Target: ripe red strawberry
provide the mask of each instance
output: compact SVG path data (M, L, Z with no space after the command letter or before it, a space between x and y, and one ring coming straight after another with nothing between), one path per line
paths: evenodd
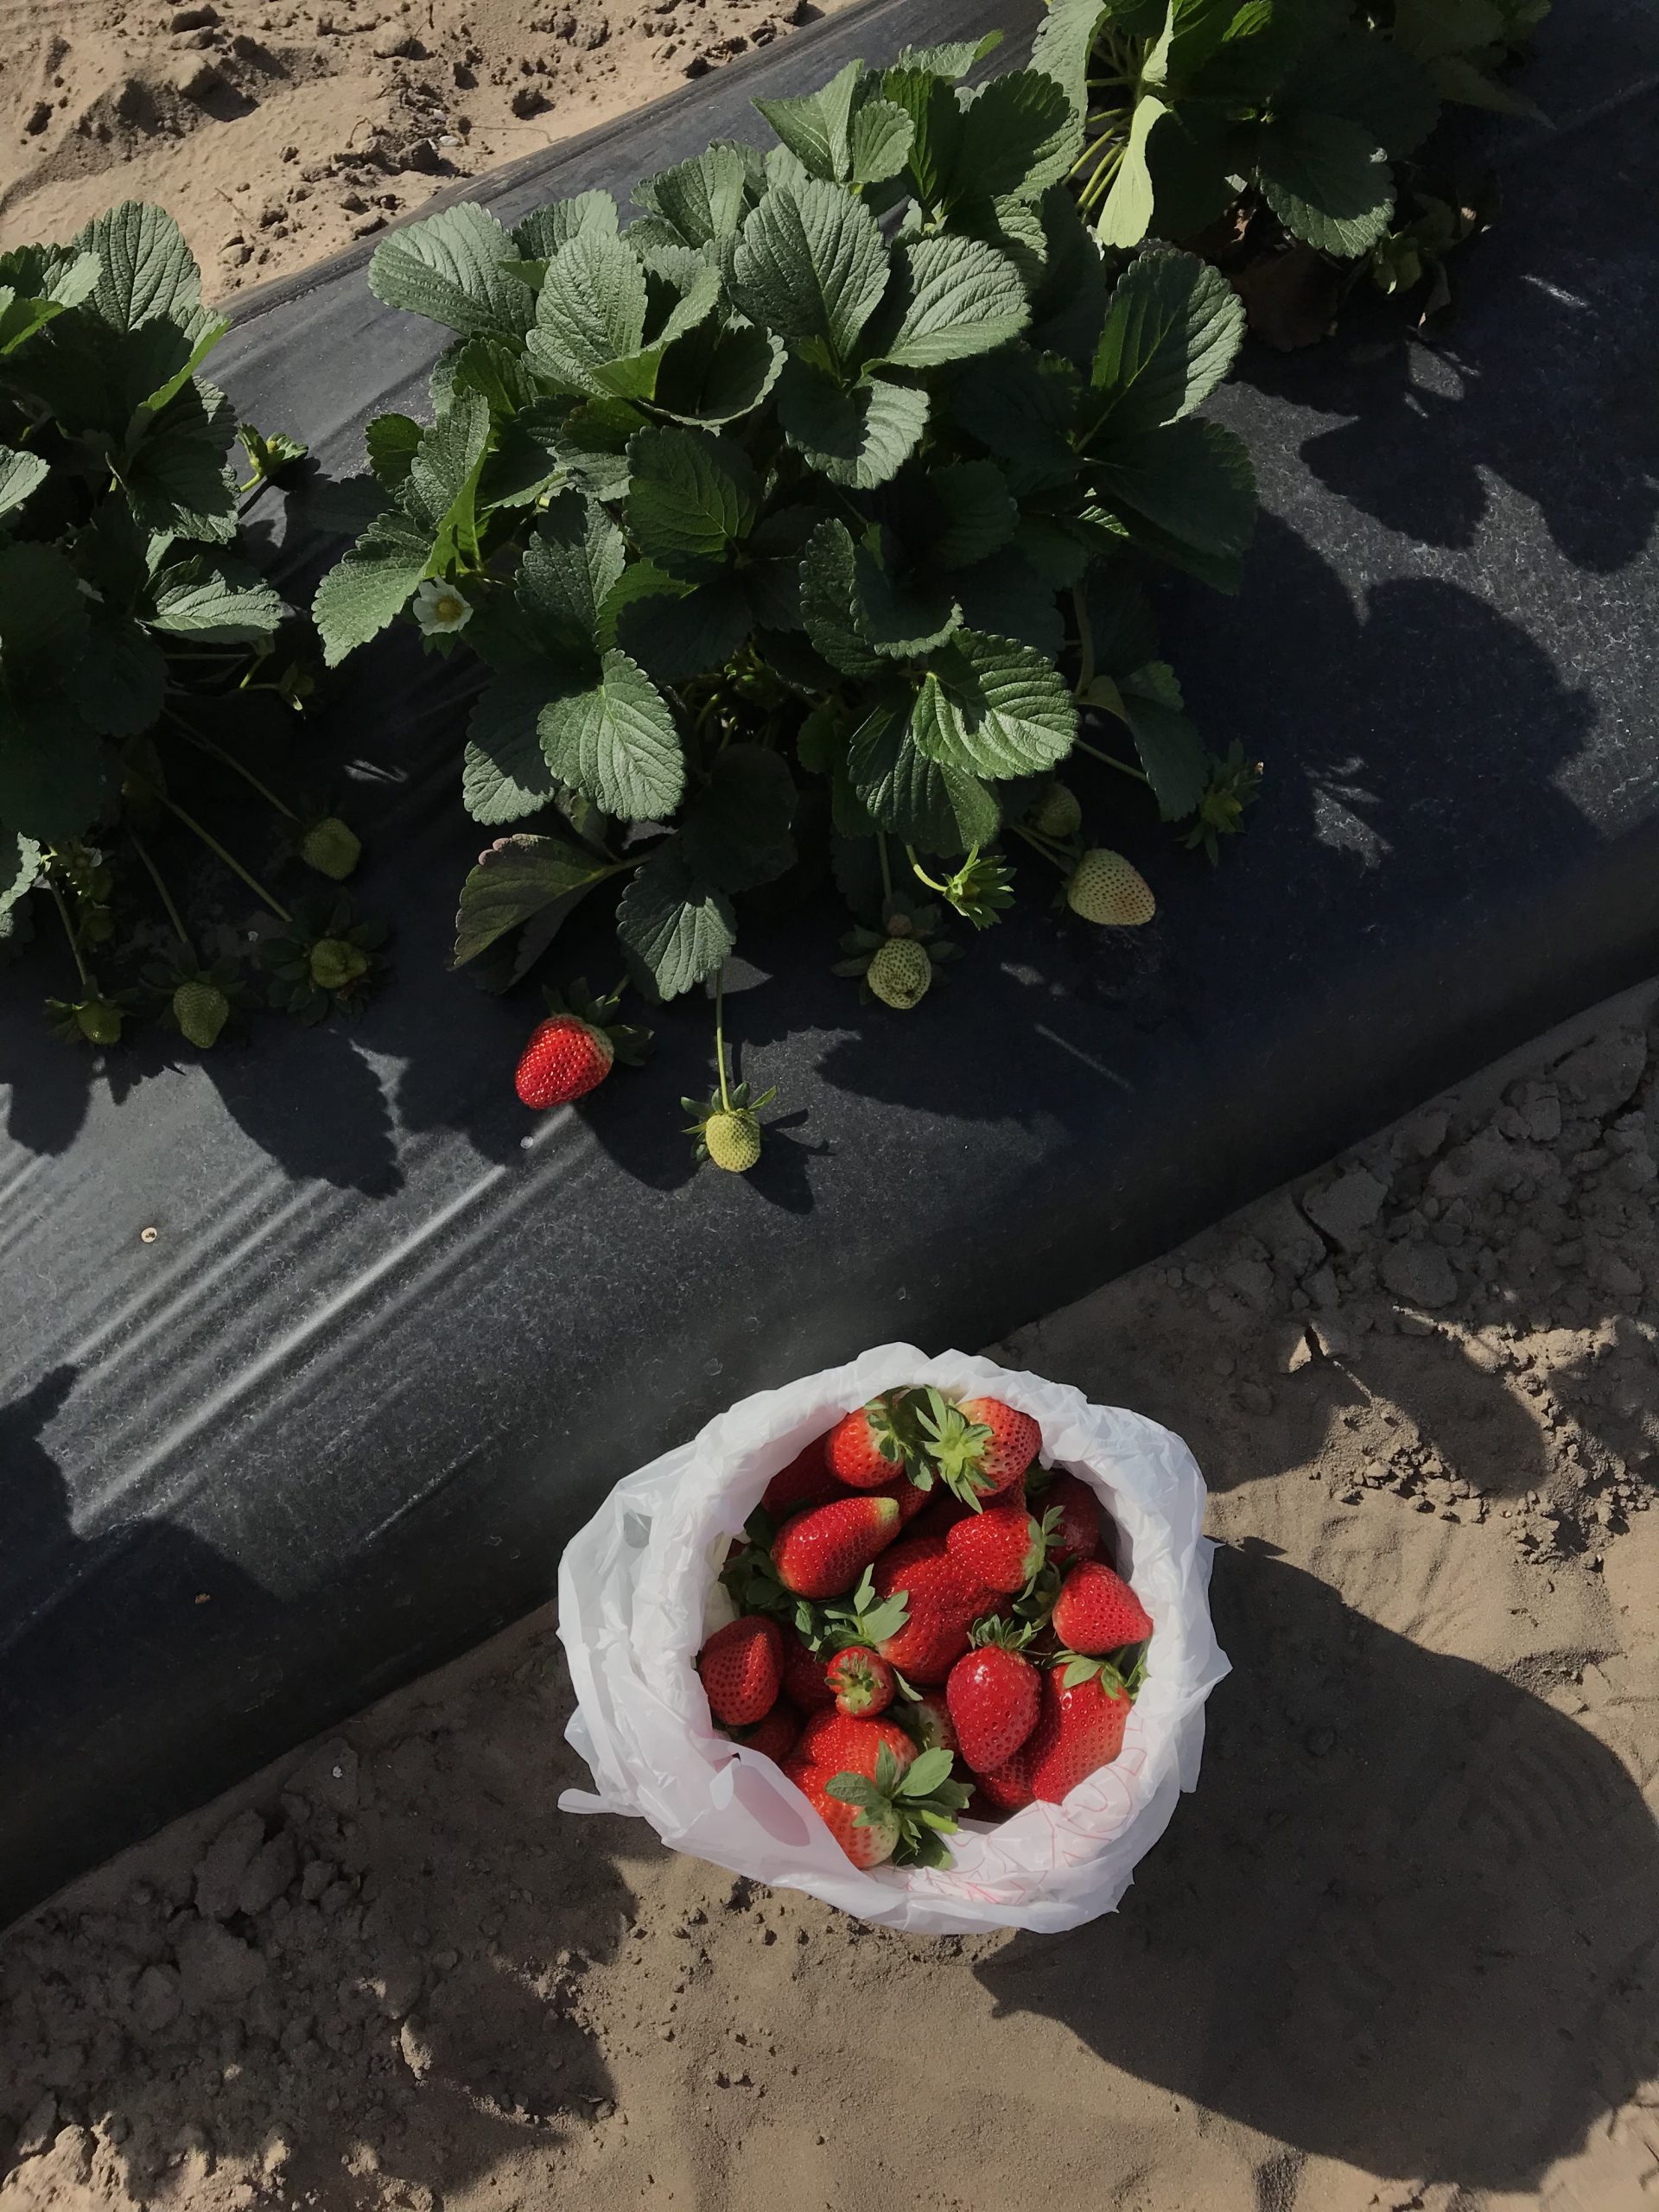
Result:
M957 1661L946 1682L946 1700L967 1765L982 1774L1003 1769L1030 1736L1037 1723L1042 1697L1042 1676L1022 1654L991 1640Z
M1062 1471L1056 1471L1037 1500L1039 1512L1055 1511L1058 1516L1049 1536L1049 1555L1061 1569L1094 1557L1100 1546L1100 1511L1095 1491L1081 1479Z
M826 1680L826 1661L813 1653L791 1625L783 1628L783 1688L785 1695L804 1713L833 1707L836 1698Z
M980 1449L977 1463L980 1472L989 1478L990 1491L1003 1492L1025 1474L1041 1445L1041 1431L1035 1420L991 1397L978 1397L958 1402L958 1409L970 1423L990 1429L990 1440Z
M797 1755L784 1764L785 1774L805 1796L852 1863L860 1869L868 1869L890 1859L899 1840L900 1827L896 1814L867 1811L861 1824L860 1808L830 1795L828 1784L836 1777L836 1770L816 1765Z
M901 1527L907 1526L916 1520L930 1504L932 1494L918 1488L907 1474L901 1474L863 1493L869 1496L891 1497L899 1505Z
M849 1770L874 1779L878 1758L884 1745L891 1751L901 1775L918 1754L914 1741L887 1716L858 1718L833 1712L811 1714L804 1725L796 1755L802 1761L832 1774Z
M936 1489L932 1493L924 1493L924 1508L907 1526L910 1534L916 1536L945 1537L951 1527L969 1516L972 1510L946 1489Z
M726 1726L746 1726L762 1720L776 1702L782 1678L783 1643L778 1623L763 1616L747 1615L723 1626L709 1637L696 1662L712 1712Z
M976 1777L979 1790L1001 1815L1015 1813L1033 1802L1031 1738L1027 1739L1003 1766L994 1770L979 1772Z
M1065 1579L1053 1608L1052 1618L1055 1633L1070 1650L1096 1656L1147 1638L1153 1631L1153 1622L1130 1586L1102 1560L1087 1560L1073 1567Z
M1045 1673L1041 1709L1036 1726L1025 1746L1033 1796L1040 1801L1060 1803L1081 1781L1118 1757L1132 1703L1115 1670L1063 1661Z
M571 1102L594 1089L611 1071L615 1049L604 1030L569 1014L552 1015L540 1022L531 1034L518 1063L516 1079L518 1096L526 1106L540 1110Z
M950 1527L946 1538L948 1550L976 1580L1000 1593L1012 1595L1022 1591L1044 1564L1046 1551L1041 1529L1021 1503L997 1503Z
M892 1704L895 1687L893 1671L888 1662L874 1651L861 1646L850 1646L836 1653L825 1669L825 1682L834 1692L836 1709L843 1715L872 1717L882 1713Z
M846 1593L856 1581L863 1569L891 1543L900 1525L899 1508L893 1498L860 1497L841 1499L806 1510L785 1522L771 1548L773 1565L784 1586L797 1595L819 1599Z
M738 1739L747 1747L766 1754L781 1765L792 1753L798 1742L802 1725L801 1714L788 1702L781 1698L768 1714L751 1729L741 1732Z
M931 1690L906 1703L902 1709L903 1721L923 1750L943 1748L955 1754L961 1748L944 1694Z
M823 1440L818 1438L807 1445L789 1464L772 1478L761 1497L760 1504L774 1521L780 1521L797 1511L829 1501L842 1494L840 1485L826 1468L823 1457Z
M886 1393L846 1415L829 1433L824 1445L824 1464L841 1482L854 1489L868 1491L885 1484L905 1466L906 1448L897 1425L898 1410L907 1393L901 1390Z
M969 1631L976 1619L994 1608L998 1596L952 1558L944 1539L908 1539L882 1555L873 1571L875 1594L882 1599L903 1591L908 1608L906 1624L892 1636L878 1640L875 1649L899 1671L918 1683L941 1683L968 1645Z

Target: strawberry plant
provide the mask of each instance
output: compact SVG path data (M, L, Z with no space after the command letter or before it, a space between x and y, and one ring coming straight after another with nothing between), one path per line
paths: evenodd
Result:
M379 937L337 893L314 909L283 905L227 846L210 819L226 791L253 791L275 817L287 856L338 884L356 866L358 839L323 804L305 811L276 798L243 757L238 739L262 703L280 724L301 702L310 680L279 651L283 603L237 550L243 493L230 458L239 435L230 402L198 372L229 325L200 301L199 271L175 224L159 208L129 201L88 225L68 245L22 246L0 257L0 952L19 950L54 912L67 938L60 991L48 1004L61 1034L105 1047L117 1043L135 1012L151 1012L200 1050L211 1047L257 992L246 969L250 943L220 925L191 929L168 875L178 854L204 855L257 899L283 934L269 941L257 995L308 1019L362 1003ZM303 449L242 429L255 484L283 471Z
M1070 174L1080 203L1103 245L1130 250L1148 238L1197 241L1241 277L1255 325L1286 345L1323 335L1344 285L1367 274L1385 294L1430 283L1427 315L1449 301L1444 255L1480 222L1479 209L1428 185L1415 160L1448 102L1525 115L1537 111L1508 77L1550 0L1051 0L1032 60L1065 89L1084 137Z
M381 511L319 587L314 615L331 665L402 620L439 657L469 649L485 669L460 765L463 804L496 840L461 887L454 959L516 982L582 900L610 895L626 968L647 999L666 1001L718 978L737 938L741 902L799 868L807 884L831 868L857 923L844 965L868 1000L908 1018L950 955L939 917L988 927L1010 904L1016 855L1057 871L1073 913L1109 926L1144 923L1153 902L1135 870L1098 848L1059 769L1079 751L1109 760L1165 818L1214 836L1237 826L1243 786L1204 746L1157 642L1145 576L1166 565L1233 589L1254 524L1253 474L1239 440L1196 411L1232 362L1243 320L1231 288L1198 257L1158 247L1108 263L1065 186L1084 125L1054 77L1032 69L963 86L985 44L912 51L880 73L854 63L816 94L757 104L779 142L768 155L728 142L638 185L630 220L600 191L543 207L508 232L482 207L455 206L388 236L369 268L377 296L453 334L431 378L431 422L390 413L368 425L366 482ZM753 1115L735 1131L722 1045L719 1091L692 1131L709 1158L741 1169L759 1149Z

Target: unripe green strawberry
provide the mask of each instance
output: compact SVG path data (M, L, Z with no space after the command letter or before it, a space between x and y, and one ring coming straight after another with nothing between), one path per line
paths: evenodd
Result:
M171 1003L174 1016L186 1040L203 1050L214 1046L232 1011L225 994L210 983L198 979L183 982L174 991Z
M84 1037L96 1045L112 1046L120 1041L124 1017L119 1007L100 998L92 998L80 1003L74 1009L75 1022Z
M370 964L368 957L361 949L341 938L324 938L311 946L308 960L311 980L319 989L341 991L366 973Z
M1151 921L1156 911L1154 895L1139 871L1122 855L1103 849L1093 849L1083 855L1065 887L1066 903L1073 912L1095 924L1110 926L1138 926Z
M760 1160L762 1145L761 1130L751 1113L722 1111L711 1115L702 1132L709 1158L718 1167L738 1173L748 1172Z
M932 965L925 948L913 938L890 938L874 953L866 978L874 997L891 1007L906 1011L914 1007L927 992L932 978Z
M338 817L332 816L315 821L307 827L300 841L300 855L306 863L323 875L337 881L343 881L353 873L361 854L360 840L347 824Z
M1033 828L1046 836L1063 842L1075 836L1082 826L1082 807L1073 791L1058 781L1048 787L1033 809L1030 818Z

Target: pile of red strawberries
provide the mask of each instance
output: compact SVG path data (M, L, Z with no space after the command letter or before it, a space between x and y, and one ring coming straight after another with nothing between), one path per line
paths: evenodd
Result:
M710 1637L697 1662L712 1713L732 1737L773 1758L814 1806L855 1865L950 1863L944 1841L962 1812L992 1821L1039 1800L1056 1802L1119 1752L1154 1624L1137 1596L1101 1553L1110 1547L1094 1492L1076 1477L1038 1466L1039 1424L995 1398L952 1400L925 1388L890 1392L849 1414L774 1477L721 1573L741 1616Z

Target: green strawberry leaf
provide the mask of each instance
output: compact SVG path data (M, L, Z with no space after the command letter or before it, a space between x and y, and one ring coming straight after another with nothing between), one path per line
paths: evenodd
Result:
M512 245L524 259L547 262L574 238L587 232L616 236L619 220L616 203L607 191L589 190L537 208L514 226L510 235Z
M660 218L689 247L700 248L735 236L760 191L761 181L754 150L729 141L716 141L698 156L664 171L634 188L634 202Z
M929 396L925 390L872 375L849 389L830 372L797 357L787 362L778 389L779 418L786 438L808 464L836 485L860 490L871 490L890 480L918 444L928 420Z
M507 270L514 245L496 219L478 205L465 202L391 232L374 251L369 267L370 289L382 302L423 316L467 337L493 334L518 337L526 332L537 313L537 296Z
M930 852L948 856L988 843L995 836L1001 823L995 800L976 776L925 755L915 741L909 715L898 707L874 708L849 740L848 766L852 791L876 823L896 836Z
M1234 432L1205 419L1188 418L1150 433L1132 446L1110 451L1094 466L1096 486L1128 534L1145 547L1222 589L1235 589L1254 527L1255 507L1254 474L1247 450Z
M939 1747L920 1752L899 1780L897 1795L903 1799L927 1799L950 1778L954 1761L950 1751Z
M537 721L543 708L561 683L551 665L531 664L497 672L474 704L468 720L462 777L462 801L473 818L491 825L513 821L538 810L551 801L556 787L540 741Z
M618 936L637 984L650 995L663 1001L677 996L713 976L723 964L736 940L735 918L727 897L698 880L689 868L676 840L671 840L651 855L634 874L618 905Z
M42 863L41 847L33 840L5 827L0 827L0 916L3 916L33 887L40 877Z
M156 316L187 315L200 306L200 274L183 236L174 219L158 206L128 200L88 223L72 243L75 251L96 257L96 274L89 294L91 306L112 327L128 332Z
M890 672L888 664L859 627L857 562L854 541L844 522L829 518L816 527L801 559L800 603L803 624L812 644L833 668L854 677L880 677Z
M886 291L889 273L887 251L873 218L862 203L830 184L809 177L796 184L774 187L747 219L731 258L730 287L736 303L749 320L789 340L822 347L832 366L849 358Z
M461 891L452 965L458 967L477 957L502 935L560 899L585 891L616 871L615 865L586 848L557 836L518 833L502 839L483 855L466 880Z
M614 648L603 655L596 683L552 698L543 709L537 727L549 767L558 780L586 796L606 812L625 820L664 819L677 808L685 786L684 759L672 711L643 670L624 652Z
M993 350L1019 334L1029 318L1029 304L1018 270L1007 257L974 238L941 237L922 238L900 248L894 257L899 290L890 315L897 314L897 328L876 340L878 362L889 367L923 369Z
M759 510L760 489L752 467L741 448L704 433L681 429L641 430L630 442L629 525L641 552L669 573L695 582L716 568L751 529Z
M335 667L349 652L372 639L400 613L427 570L433 547L433 535L400 515L385 515L372 525L320 582L311 612L323 645L326 666Z
M683 814L680 842L684 860L695 876L721 891L736 893L752 889L785 873L797 857L791 830L798 798L789 768L781 756L752 742L728 745L710 763L708 782L694 791Z
M1242 343L1245 319L1239 296L1219 272L1195 256L1158 246L1141 251L1111 294L1091 373L1090 440L1131 439L1191 414L1225 377Z
M1345 118L1303 111L1264 125L1257 138L1256 158L1264 199L1292 235L1322 251L1349 259L1368 251L1386 232L1394 203L1394 188L1387 156L1367 125Z
M601 505L567 491L550 499L541 512L519 565L515 596L533 632L550 652L597 654L601 638L601 609L621 576L627 559L623 533Z
M909 731L919 753L946 768L994 779L1020 776L1052 766L1071 750L1076 730L1076 708L1065 677L1042 654L1008 640L962 630L932 654L912 712Z

